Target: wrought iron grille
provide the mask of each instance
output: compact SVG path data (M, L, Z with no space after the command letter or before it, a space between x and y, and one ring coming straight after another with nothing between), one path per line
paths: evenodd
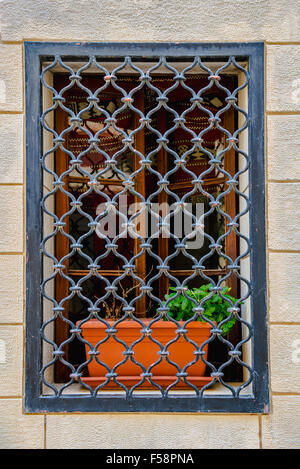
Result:
M268 408L267 350L265 292L263 117L263 46L259 44L105 44L66 44L26 43L27 125L27 257L26 410L33 411L178 411L266 412Z

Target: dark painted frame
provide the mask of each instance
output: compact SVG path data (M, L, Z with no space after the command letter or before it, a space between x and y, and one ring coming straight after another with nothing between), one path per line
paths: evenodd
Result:
M253 43L94 43L25 42L26 121L26 260L26 321L25 396L24 405L26 413L69 412L176 412L269 413L268 350L267 328L265 220L264 132L264 44L260 42ZM77 59L92 55L115 59L127 55L138 57L145 59L164 55L176 59L198 55L202 57L226 57L231 55L248 59L250 72L248 111L250 121L248 130L251 161L249 172L250 226L251 257L252 313L253 334L252 341L252 357L254 370L253 393L236 397L229 395L205 395L201 398L182 395L164 398L157 396L141 395L128 398L111 393L104 397L85 395L64 395L59 397L41 395L40 371L42 356L42 343L40 333L42 321L42 305L40 287L42 280L42 258L40 250L40 244L42 236L42 220L40 202L42 194L42 177L40 163L42 148L40 117L42 112L42 100L40 79L41 63L57 55Z

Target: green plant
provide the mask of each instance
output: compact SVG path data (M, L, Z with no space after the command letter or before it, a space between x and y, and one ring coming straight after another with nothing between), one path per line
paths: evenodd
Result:
M181 320L186 321L193 317L196 313L192 309L196 306L192 300L181 294L177 296L177 291L175 287L170 287L174 292L165 295L165 299L169 300L175 297L173 300L169 301L168 305L169 309L168 316L178 321ZM227 311L230 306L229 302L228 302L217 293L204 302L202 306L204 309L203 316L212 321L219 323L231 315L231 313ZM194 288L186 290L186 295L196 300L198 304L205 298L211 295L210 289L213 284L206 284L198 288ZM223 334L227 334L236 322L236 317L232 317L221 326ZM233 303L236 303L237 299L229 295L230 287L224 287L220 292L222 296L228 299ZM198 316L199 321L205 322L205 320Z

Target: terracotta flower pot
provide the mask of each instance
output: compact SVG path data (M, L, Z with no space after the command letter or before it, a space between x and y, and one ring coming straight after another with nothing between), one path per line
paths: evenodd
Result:
M123 353L127 348L112 337L99 345L97 349L99 351L98 360L103 362L111 369L120 362L124 361L126 357ZM131 355L135 361L141 363L146 369L160 359L160 347L146 335L142 341L133 346L134 355ZM189 363L195 360L195 346L188 342L183 336L168 347L169 354L168 359L178 364L182 368ZM151 372L153 381L164 387L176 382L178 369L163 358L160 363L152 367ZM127 361L116 368L117 380L125 385L130 387L141 381L142 368L134 363L128 355ZM92 319L81 325L83 338L94 347L100 341L107 337L106 326L96 319ZM133 320L125 320L117 325L116 337L126 343L128 347L141 338L141 325ZM170 341L176 339L177 325L169 321L159 320L151 326L152 338L158 341L164 346ZM211 324L194 321L187 325L187 337L199 346L210 337ZM93 388L106 380L107 369L93 358L88 365L89 376L81 379ZM187 369L188 375L187 380L199 388L208 383L212 378L204 376L206 367L200 357L197 362ZM153 385L147 380L139 387L154 389ZM191 388L181 379L177 387ZM86 344L86 358L90 359L90 347ZM112 380L103 389L117 386ZM203 349L206 358L208 345L206 344ZM149 323L150 319L143 319L145 326ZM114 321L108 321L110 325L114 325Z

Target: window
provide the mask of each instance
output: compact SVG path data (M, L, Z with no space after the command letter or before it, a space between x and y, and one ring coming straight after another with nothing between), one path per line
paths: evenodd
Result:
M27 256L26 408L30 411L181 411L266 412L268 403L265 286L265 267L263 125L263 46L259 44L110 44L64 44L26 43L27 127Z

